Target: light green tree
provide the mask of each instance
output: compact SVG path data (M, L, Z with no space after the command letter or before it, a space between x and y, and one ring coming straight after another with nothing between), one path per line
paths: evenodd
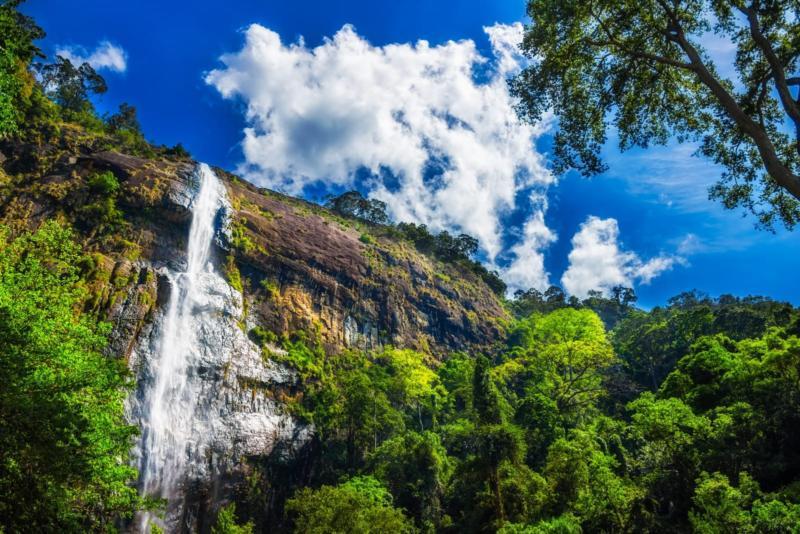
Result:
M215 523L211 530L212 534L253 534L254 527L251 521L241 525L236 522L236 508L234 504L230 504L220 509Z
M400 406L411 410L416 416L416 422L420 432L425 431L425 419L423 412L429 414L431 420L435 423L435 414L443 403L444 391L440 385L438 376L427 364L425 355L419 352L408 349L401 349L389 348L376 356L376 361L387 370L388 378L385 390Z
M287 512L294 521L294 532L306 534L355 534L412 533L416 531L411 521L406 518L402 511L392 506L392 497L388 490L371 476L353 478L337 486L324 486L315 490L304 488L287 501L286 508Z
M568 419L580 418L583 412L591 407L604 393L602 382L602 372L617 361L601 320L592 310L564 308L543 316L534 315L525 321L527 330L524 343L512 349L512 354L523 363L526 370L532 376L527 383L530 389L551 399L556 405L560 413Z
M137 491L130 485L137 473L128 465L128 455L136 429L125 424L123 405L128 383L124 361L101 355L109 325L98 325L78 312L86 294L79 275L82 253L68 230L51 221L34 233L10 239L5 231L0 234L0 383L4 384L0 390L0 523L10 531L47 531L76 532L112 530L116 519L130 515L138 505Z

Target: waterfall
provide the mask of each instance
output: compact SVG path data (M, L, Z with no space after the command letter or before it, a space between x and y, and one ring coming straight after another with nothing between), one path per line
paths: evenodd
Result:
M171 289L159 345L157 360L152 362L154 379L142 420L143 434L141 446L140 484L143 494L169 500L176 495L180 481L197 440L203 438L192 433L199 390L197 369L202 355L197 330L198 318L208 311L209 296L206 290L210 286L202 279L214 276L213 266L210 262L211 249L215 232L215 223L224 193L220 181L207 164L199 164L195 175L199 180L199 187L192 205L192 217L186 254L187 258L185 271L176 274L168 273Z
M146 533L154 523L169 532L195 531L198 512L188 504L192 485L197 483L211 485L247 455L269 454L276 442L296 443L305 439L304 430L275 403L270 389L293 379L291 373L264 358L259 347L249 340L241 327L244 313L242 295L231 287L214 267L213 246L230 210L224 186L209 166L200 163L194 173L192 215L184 268L177 270L162 265L157 272L169 281L170 293L166 306L158 311L151 325L141 334L129 362L137 376L137 389L128 402L129 419L142 430L133 455L139 471L139 486L143 495L166 500L166 514L141 513L132 529Z
M196 313L201 313L206 299L200 278L212 269L209 259L214 230L215 215L220 206L220 183L208 166L202 163L199 168L200 187L192 209L192 219L187 250L187 269L170 280L172 288L162 336L155 386L150 398L149 417L144 445L145 461L142 467L142 486L145 493L168 498L175 489L176 477L182 472L191 438L190 430L196 404L196 384L188 374L198 356L197 334L192 327L192 320Z

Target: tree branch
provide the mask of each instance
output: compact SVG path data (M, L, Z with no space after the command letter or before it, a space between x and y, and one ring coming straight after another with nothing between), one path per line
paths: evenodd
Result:
M600 29L606 35L606 40L603 41L587 40L587 43L592 46L603 47L615 47L623 54L641 59L645 59L687 70L693 70L692 65L681 61L646 52L627 49L623 44L618 41L602 19L592 10L590 10L591 15Z
M600 47L604 46L615 47L618 49L619 53L639 59L644 59L672 66L686 70L693 71L694 69L692 64L666 57L645 52L631 50L627 49L617 42L613 41L603 41L589 40L586 42L590 45Z
M752 38L761 50L770 66L777 90L784 109L796 126L800 126L800 107L793 99L789 89L784 71L784 67L771 45L769 41L763 33L758 19L756 11L752 6L748 8L736 6L747 18Z
M681 48L688 58L699 80L709 89L725 111L734 121L739 128L754 142L768 174L782 187L800 201L800 177L794 173L782 162L772 141L764 128L743 110L736 100L712 73L705 64L697 49L688 41L677 17L676 12L669 7L664 0L657 0L667 14L670 22L667 32L667 38ZM783 72L781 68L779 76L783 77ZM795 125L800 125L800 121L795 121Z

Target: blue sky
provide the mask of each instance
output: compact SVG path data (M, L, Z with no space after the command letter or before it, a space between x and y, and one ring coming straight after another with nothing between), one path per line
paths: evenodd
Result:
M183 143L197 159L246 173L250 179L315 196L327 188L336 191L355 185L388 201L399 217L426 222L432 226L479 233L487 257L520 284L546 279L557 283L571 266L571 286L577 291L592 281L620 275L634 283L642 305L653 306L682 291L694 288L710 293L763 294L798 303L800 247L796 236L783 230L773 234L754 229L754 219L723 209L706 198L706 189L717 177L720 169L691 155L691 147L675 145L620 154L611 143L605 152L610 171L589 181L571 173L550 183L544 170L553 130L513 128L506 143L488 146L471 173L468 144L504 136L498 130L509 116L463 108L509 104L499 81L506 71L503 44L509 39L511 24L524 19L523 1L289 2L228 1L222 8L220 2L125 2L29 0L23 10L34 16L49 34L40 45L48 55L66 47L86 57L104 40L125 51L125 72L104 69L110 91L96 102L101 111L112 110L123 100L136 106L146 135L160 144ZM373 124L370 117L390 105L358 83L364 73L376 76L378 86L391 76L420 74L430 61L474 66L474 85L443 68L448 81L421 75L428 87L414 84L392 96L397 101L410 91L414 94L402 111L392 111L394 120L420 134L394 139L396 125ZM393 152L367 146L362 136L372 128L377 145L434 137L432 152L442 168L450 168L454 183L437 180L430 160L419 171L419 184L397 186L397 174L414 175L414 150ZM445 132L426 113L428 101L441 102L451 126L466 117L478 117L475 124L465 124L465 147L453 146L464 137ZM505 157L526 168L527 180L506 171ZM250 152L243 149L244 127L254 127ZM280 92L283 86L309 92L305 100ZM450 40L474 43L475 49L443 46ZM529 156L513 143L532 137ZM299 127L290 111L299 105L305 106ZM351 170L363 163L377 172L357 172L355 181ZM328 42L347 23L355 29ZM496 173L498 184L486 186L486 177ZM247 34L243 32L254 23L264 30ZM340 80L348 95L333 94ZM316 141L292 144L293 135ZM304 44L295 50L288 46L302 36ZM614 260L599 266L597 253ZM464 96L447 99L466 85ZM415 45L421 39L429 41L429 49ZM273 35L279 35L282 43L269 45ZM329 89L312 88L321 79ZM473 190L458 185L475 180ZM287 179L282 173L311 177ZM386 45L412 43L399 49ZM426 201L414 202L421 191Z

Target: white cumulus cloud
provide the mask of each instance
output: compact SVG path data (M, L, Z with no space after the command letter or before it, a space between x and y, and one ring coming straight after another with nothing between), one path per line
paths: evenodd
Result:
M617 221L612 218L602 219L591 215L580 227L578 232L572 237L572 249L568 257L569 265L561 280L562 286L569 294L584 298L590 290L607 291L618 285L632 287L634 283L648 284L657 276L678 264L685 264L685 259L676 255L662 255L644 262L635 252L623 250L619 242L619 229Z
M123 48L108 41L101 41L93 51L89 52L85 48L76 46L62 46L56 49L55 55L64 57L76 65L80 65L83 63L88 63L96 70L108 70L116 72L125 72L127 65L127 53Z
M545 224L543 210L537 210L524 225L522 237L510 250L515 259L508 267L502 270L501 274L511 294L516 290L526 290L532 288L543 290L549 286L549 275L544 265L544 258L541 251L545 249L556 240L556 236Z
M548 285L541 250L556 238L545 225L542 209L532 209L516 230L522 240L507 245L501 219L519 208L516 200L542 194L553 179L533 144L549 125L528 125L518 120L506 80L523 65L518 49L524 27L520 24L485 27L492 53L483 56L472 40L452 41L433 46L426 41L373 46L348 25L314 48L302 42L284 43L276 32L255 23L245 31L245 42L240 51L221 57L223 66L206 74L206 81L227 98L240 100L246 105L246 124L242 144L245 161L239 170L248 180L298 195L309 185L352 187L359 171L368 170L370 178L359 183L372 196L386 202L395 220L423 223L437 231L445 229L475 235L491 266L501 252L512 261L502 271L513 284L544 286Z

